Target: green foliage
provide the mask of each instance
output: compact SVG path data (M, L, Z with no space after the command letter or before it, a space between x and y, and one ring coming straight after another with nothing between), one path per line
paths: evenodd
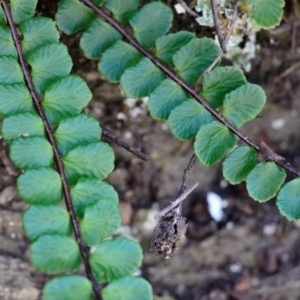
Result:
M23 226L28 238L33 241L46 234L68 236L70 236L72 231L71 230L70 218L68 213L63 207L56 205L31 205L25 212L23 215Z
M60 0L59 7L55 17L56 17L56 21L60 29L66 33L69 34L77 32L79 30L86 29L93 19L95 13L81 2L77 0Z
M18 24L25 20L29 18L34 14L37 2L39 2L36 0L10 0L10 6L12 15L14 22Z
M150 48L155 57L168 66L174 68L174 72L189 85L194 85L200 78L202 87L200 94L213 108L217 108L221 118L225 117L234 126L239 127L256 117L264 107L266 100L265 94L259 86L248 83L242 71L235 67L216 67L207 74L203 74L206 70L218 56L221 51L212 39L204 38L197 38L189 32L181 32L166 34L170 26L172 17L168 8L159 2L152 2L137 10L137 3L131 0L126 6L124 2L108 1L107 7L117 19L132 26L134 36L142 47ZM138 98L149 96L148 108L152 117L159 120L167 120L170 130L178 138L185 141L195 137L194 149L197 156L202 163L209 166L221 160L236 144L236 139L233 133L225 126L221 124L200 104L188 96L178 83L166 78L162 71L146 57L142 58L138 51L117 36L114 28L107 24L102 26L97 32L91 31L91 26L84 31L83 36L89 34L90 45L95 53L99 53L100 61L98 65L99 71L110 81L119 81L124 94L129 97ZM279 167L270 168L270 163L259 163L256 157L256 151L248 147L238 147L231 152L223 164L223 172L226 179L234 185L246 180L249 192L256 200L265 201L276 195L285 178L283 170ZM261 12L265 13L272 0L266 1L262 6L258 0L252 0L247 2L250 14L253 18ZM266 172L275 180L268 182L269 187L264 189L262 184L256 184L254 179L257 168L261 168L260 178ZM133 16L129 14L127 19L122 21L120 16L123 11L132 12ZM282 8L281 1L270 10L278 11L278 7ZM110 37L116 37L114 44ZM103 37L99 40L99 31Z
M168 123L171 130L174 135L178 138L182 140L188 140L195 137L201 126L211 122L213 118L209 112L200 104L194 101L194 99L188 99L188 100L177 106L173 109L168 119Z
M83 34L80 41L80 45L84 52L87 57L93 59L100 58L103 53L118 40L120 40L121 36L116 30L106 23L99 19L95 18L94 20Z
M152 117L159 120L167 120L172 110L181 104L188 99L186 94L178 84L173 81L169 79L165 79L151 94L148 101L147 105L149 110Z
M0 59L0 71L1 69L0 78L0 84L7 84L7 85L15 83L23 83L23 77L21 69L15 57L11 56L1 56ZM5 88L4 86L3 89Z
M300 192L300 178L297 178L285 184L282 189L278 192L276 203L282 215L284 215L289 220L296 220L300 219L300 200L299 196Z
M105 5L113 14L114 18L123 23L127 23L136 12L139 5L139 0L128 0L124 1L114 0L106 0Z
M193 38L195 38L194 34L184 31L180 31L182 32L172 33L168 34L157 39L155 43L156 50L155 52L155 56L167 65L172 66L174 66L172 59L172 58L177 51L181 49L184 45L188 44Z
M76 271L79 268L81 261L80 253L78 245L75 240L70 237L59 235L43 235L36 241L32 244L30 248L31 256L31 262L36 268L49 274L53 274L68 273Z
M264 162L256 165L253 170L249 174L246 179L247 189L250 196L254 199L260 202L264 202L270 199L275 196L280 188L284 182L286 175L285 171L281 167L277 166L274 162Z
M15 49L12 38L10 29L9 28L4 26L0 26L0 46L1 44L0 51L0 56L12 56L16 57L17 55L16 49Z
M132 275L141 263L142 251L138 244L127 239L115 239L102 242L121 226L121 218L118 206L118 196L114 188L102 181L114 169L114 155L112 149L107 144L100 141L102 131L97 120L80 112L88 103L92 95L85 82L78 76L70 74L72 62L65 46L59 42L59 34L53 21L44 17L32 18L36 1L18 2L10 1L15 23L22 22L18 28L22 35L21 44L24 57L30 68L30 75L33 80L35 90L40 98L47 119L52 128L55 141L62 161L83 240L86 246L100 245L89 259L93 262L100 282L109 281L126 276ZM63 196L61 175L55 170L53 150L45 134L44 123L35 110L30 92L25 84L23 71L20 67L10 30L7 25L1 8L0 13L0 42L6 46L0 48L0 114L3 119L1 133L10 146L10 156L15 165L24 170L17 180L18 192L30 206L24 213L22 220L25 233L33 243L30 248L31 262L36 268L49 274L73 273L79 269L81 262L81 256L77 242L73 239L69 212L59 204ZM104 33L110 33L101 39L104 45L98 54L120 38L119 32L113 36L107 24L96 19L95 14L77 1L62 1L57 17L61 19L63 23L70 32L89 26L89 33L103 25ZM45 286L43 299L92 299L92 283L80 276L72 275L53 279ZM103 257L102 249L114 254L109 258L121 263L111 273L108 264L103 266L107 273L104 278L99 276ZM81 12L85 20L71 16L76 25L68 28L64 13ZM132 14L120 6L114 13L124 20ZM151 289L143 281L140 291L147 299L151 299ZM132 60L128 60L123 69L141 59L141 55L134 51ZM82 44L88 43L89 36L87 32L82 39ZM136 283L135 278L129 277L129 282ZM93 45L87 50L93 55ZM111 6L117 2L110 1ZM133 294L129 291L129 298Z
M55 170L51 168L39 168L37 169L31 169L27 170L22 174L18 177L17 182L18 192L22 197L24 201L30 204L39 204L46 205L55 204L62 200L62 193L61 178ZM44 183L47 182L47 184Z
M40 18L33 18L21 23L20 28L19 26L20 32L24 35L24 39L21 42L23 52L25 56L30 54L33 50L39 48L39 47L49 43L57 43L59 40L59 34L55 26L55 22L48 18L38 17Z
M81 177L85 177L96 178L100 180L105 179L108 175L114 168L114 155L113 151L109 145L105 143L101 142L91 143L87 145L81 145L71 150L63 157L63 161L68 182L71 185L75 184Z
M216 121L210 123L201 127L197 134L194 145L195 153L199 159L203 164L208 166L213 164L217 162L222 159L225 154L235 145L236 139L232 132L230 132L228 128Z
M140 53L136 49L130 45L122 41L118 41L104 53L102 58L99 63L98 66L99 71L105 76L107 80L113 82L120 81L122 75L126 69L130 66L135 65L139 61L140 61L142 57Z
M73 118L69 118L61 121L57 129L54 134L55 138L59 151L63 155L65 155L77 145L81 144L85 144L94 143L98 142L102 131L97 121L92 117L84 114L80 114Z
M151 2L153 3L146 4L129 22L133 29L134 35L137 40L143 47L148 48L154 46L156 39L166 34L170 28L172 24L173 16L171 9L163 4L159 2Z
M10 156L15 165L21 169L33 169L35 168L53 166L53 153L51 145L45 137L22 137L23 132L21 131L19 137L11 142L10 147ZM37 149L43 149L43 151L37 151Z
M263 108L266 101L266 97L264 92L259 86L247 83L234 90L226 95L223 105L223 109L221 110L221 114L227 119L235 126L239 128L246 122L254 119Z
M125 238L106 239L120 226L121 219L118 207L118 197L114 189L103 181L114 168L114 154L108 145L100 141L101 129L97 121L81 112L92 97L90 90L80 77L70 74L72 62L65 46L59 42L59 34L53 21L45 17L33 18L37 0L10 0L13 18L22 36L21 45L24 56L30 68L35 90L39 96L48 121L50 123L67 178L75 212L78 219L83 240L86 246L95 246L96 250L88 257L97 282L109 283L101 292L103 300L152 300L150 285L143 279L131 276L141 263L142 251L138 244ZM24 171L17 181L19 193L30 206L23 216L23 226L27 235L33 242L31 249L31 262L39 269L49 274L72 273L79 269L81 261L79 248L71 233L69 214L59 203L63 197L61 177L54 168L53 150L44 133L44 125L35 110L19 64L16 50L2 10L0 8L0 114L3 119L2 134L10 146L10 156L14 163ZM109 24L99 19L93 11L78 0L61 0L55 19L58 27L67 34L83 30L79 45L87 57L100 60L98 67L100 71L109 81L120 82L124 94L129 97L138 98L149 96L148 107L152 117L167 121L173 134L184 141L195 137L194 147L196 155L203 164L211 165L222 159L236 144L236 138L228 128L219 122L200 104L188 96L179 84L170 79L148 58L139 53L135 48L123 41L120 33ZM142 47L149 48L160 61L173 69L174 73L192 87L201 77L202 89L200 93L207 101L235 126L239 127L256 117L265 105L266 97L261 88L247 82L241 70L231 67L217 67L208 74L203 74L219 55L220 49L212 39L196 37L189 32L167 33L171 26L173 16L171 10L161 2L154 1L139 9L139 0L120 1L106 0L105 5L117 20L132 27L133 34ZM277 204L281 212L290 219L300 219L298 200L299 184L297 179L287 184L279 191L285 179L285 172L273 162L258 162L255 149L247 147L236 147L223 162L224 177L234 185L245 180L250 196L262 202L274 197L278 191ZM71 275L52 279L44 288L44 299L92 299L92 284L82 276ZM283 1L248 0L249 15L260 27L269 28L278 24L282 13ZM100 5L103 1L97 0L95 4Z
M137 65L130 68L125 71L121 78L121 86L125 94L133 98L140 98L149 95L165 78L164 74L147 58L143 58Z
M86 208L84 212L84 216L80 224L80 228L82 233L83 239L86 245L90 246L99 244L102 240L116 231L120 227L121 223L121 218L118 206L118 204L110 199L103 199L98 201L93 205L91 205ZM117 243L119 247L121 243ZM108 250L112 252L112 249Z
M220 50L213 40L208 38L203 38L199 39L193 39L186 45L180 48L174 55L172 59L178 75L183 79L190 85L194 85L200 76L214 61L218 56Z
M70 73L72 66L72 62L70 57L68 54L66 46L59 43L52 43L38 48L30 52L27 57L27 61L30 65L32 70L31 73L36 91L39 93L45 93L46 88L46 84L56 79L61 78L66 76Z
M232 184L236 184L240 183L246 179L250 171L256 166L259 161L256 157L256 152L253 148L244 146L242 147L238 147L233 150L228 156L225 160L223 164L223 172L224 178Z
M219 67L206 74L203 75L202 84L203 86L201 91L201 95L215 108L222 106L224 101L225 96L232 91L233 91L246 83L246 79L242 71L235 67Z
M77 275L71 275L67 276L55 278L48 282L45 287L43 293L43 300L55 300L59 299L68 300L92 300L92 287L91 282L84 277Z
M87 105L90 100L92 95L86 83L79 77L75 75L69 75L65 77L55 81L48 84L45 93L44 98L42 102L42 106L45 111L48 120L51 125L57 124L59 122L69 117L75 116L79 114L83 108Z
M247 0L247 3L250 9L249 13L249 17L259 26L260 26L265 29L268 29L273 28L279 24L282 18L283 13L284 1L285 0Z
M102 290L102 295L104 300L116 300L114 299L123 300L130 300L134 299L145 300L152 300L151 287L149 283L145 280L141 278L133 277L124 277L120 279L115 280Z
M7 118L3 121L2 128L2 135L5 140L11 141L21 136L27 137L34 136L44 136L44 126L42 121L36 113L31 112L28 113L15 114Z
M115 239L103 241L93 254L91 254L90 258L90 262L94 273L96 277L98 282L105 282L114 280L122 277L131 275L141 263L142 256L142 252L140 246L136 242L123 238L115 238Z
M75 186L71 188L71 194L75 211L78 216L82 217L84 212L87 207L96 203L104 199L110 199L111 202L118 203L118 196L116 192L113 187L105 182L96 179L86 178L82 177L84 178L80 178Z

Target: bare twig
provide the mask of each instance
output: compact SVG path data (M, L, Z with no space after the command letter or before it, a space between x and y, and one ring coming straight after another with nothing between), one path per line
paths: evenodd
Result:
M141 159L147 162L148 161L150 160L148 156L142 152L141 151L141 150L136 147L132 146L128 144L124 141L118 138L114 133L103 126L101 126L102 128L103 135L105 136L114 142L128 151L132 153Z
M187 167L184 171L182 180L182 184L179 191L178 196L179 196L184 193L184 192L186 189L186 183L187 179L189 176L193 168L196 163L197 159L197 156L194 154L193 154L189 162Z
M300 61L296 63L295 63L292 65L277 77L275 78L274 83L277 83L289 75L293 72L298 68L300 67Z
M222 56L224 52L226 53L226 49L228 41L232 33L237 17L237 5L235 1L234 6L234 13L229 29L228 33L225 39L223 44L225 49L225 51L224 51L222 47L221 50L218 56L210 66L205 70L203 74L208 74L214 67L218 62Z
M199 184L197 181L192 187L187 190L177 198L169 205L154 216L155 220L156 219L163 217L169 212L177 206L182 203L182 202Z
M268 161L272 161L276 162L279 161L284 162L285 160L285 158L277 154L267 145L262 141L261 140L259 144L260 150L260 156L258 156L259 160L261 155L261 160L263 161L267 160Z
M208 111L222 124L224 125L240 139L248 145L252 147L257 151L261 151L260 150L259 146L246 136L239 130L234 126L227 120L217 111L201 96L190 86L184 81L176 75L156 58L150 52L145 49L125 30L117 21L113 19L105 12L101 8L96 5L90 0L82 0L86 5L94 10L100 17L111 25L126 38L127 41L132 45L141 53L146 57L147 57L161 70L171 79L178 84L197 101ZM276 163L286 170L297 176L300 176L300 171L291 166L287 163L283 163L278 161Z
M226 49L228 41L229 40L231 35L233 31L234 26L236 21L238 12L237 5L236 1L234 1L234 12L232 20L226 37L224 42L225 46Z
M194 11L186 4L184 0L177 0L178 3L182 5L181 6L185 9L187 13L196 18L200 16Z
M34 103L36 109L44 124L45 129L47 137L52 146L57 169L61 177L63 189L64 197L67 209L70 215L71 222L75 237L77 243L78 243L86 274L88 278L92 283L94 293L96 300L101 300L100 290L96 280L92 272L91 267L89 263L88 256L89 255L88 250L84 244L82 240L81 234L73 206L69 189L66 178L62 161L59 154L58 150L52 131L45 114L42 108L39 98L34 88L33 82L27 65L24 58L17 29L15 26L7 0L2 0L1 4L7 19L8 24L11 30L12 37L17 51L18 55L19 62L23 72L26 84L29 90Z
M216 31L217 35L220 45L221 48L224 53L226 52L226 47L224 42L224 38L221 30L219 21L218 10L216 1L219 1L217 0L211 0L211 4L213 17Z

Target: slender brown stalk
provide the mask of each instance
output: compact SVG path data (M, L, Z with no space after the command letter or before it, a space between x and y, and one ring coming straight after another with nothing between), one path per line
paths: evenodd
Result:
M200 16L194 11L186 4L184 0L177 0L178 3L181 4L181 5L185 10L187 13L196 18Z
M158 219L165 216L165 215L177 206L182 204L182 203L186 198L199 184L197 181L194 185L179 196L169 205L159 212L153 217L156 219Z
M35 90L32 79L30 75L29 69L25 61L20 43L20 38L13 20L9 6L7 0L3 0L1 4L7 19L9 26L11 30L12 36L18 55L19 62L21 66L24 76L26 84L29 90L33 100L36 109L44 124L45 129L47 137L52 146L57 170L60 175L62 179L63 192L66 206L71 218L71 222L76 240L78 244L85 269L86 274L88 278L92 283L93 287L94 295L97 300L101 300L100 290L96 280L92 272L91 267L89 263L88 256L88 249L84 244L82 240L81 234L72 203L71 197L64 170L63 164L59 154L51 128L48 122L45 114L42 108L39 98Z
M185 192L186 188L186 182L191 173L192 170L195 165L197 160L197 157L194 153L191 157L189 162L185 170L184 171L182 180L182 184L179 191L178 196L179 196Z
M128 144L124 141L118 138L114 133L103 126L101 126L103 135L111 140L128 151L135 155L146 162L150 160L148 156L142 152L141 151L141 150L136 147L132 146Z
M224 38L221 30L219 21L218 10L216 2L217 1L219 0L211 0L211 5L214 22L217 35L220 45L221 48L224 53L226 52L226 47L224 42Z
M210 66L205 70L203 74L206 74L210 72L220 59L222 57L223 53L226 53L227 44L230 37L232 33L237 17L237 4L235 1L234 6L234 13L230 26L228 33L223 43L223 44L225 51L224 51L222 47L221 50L218 56Z
M201 96L190 86L180 78L164 65L149 52L145 49L125 30L117 21L113 19L105 12L101 8L97 6L90 0L83 0L81 1L91 8L104 20L111 25L124 36L124 38L140 52L147 57L160 69L171 79L177 83L186 91L197 101L205 107L218 121L224 125L231 131L239 138L247 144L252 147L257 151L261 151L260 150L259 146L246 136L239 130L235 127L227 120L217 111ZM287 163L276 161L274 162L279 165L286 170L297 176L300 176L300 171L291 166Z

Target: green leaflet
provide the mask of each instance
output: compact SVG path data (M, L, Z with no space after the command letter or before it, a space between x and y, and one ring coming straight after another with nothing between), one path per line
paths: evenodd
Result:
M49 82L68 75L72 67L72 62L65 45L58 43L54 43L52 44L48 44L45 46L40 47L29 54L27 58L28 63L30 64L32 69L31 73L36 91L39 93L44 93L46 88L46 84L49 84Z
M68 300L92 300L92 285L90 281L86 278L82 276L76 275L70 275L68 276L59 277L53 279L46 284L43 291L43 300L55 300L59 299Z
M31 96L25 84L23 83L14 83L16 84L4 85L0 84L0 115L6 117L14 114L28 112L34 112Z
M20 31L24 36L23 40L21 41L22 49L25 55L26 56L35 49L48 43L57 43L59 40L59 34L56 28L55 24L56 23L49 18L40 17L36 18L30 19L22 23L19 28Z
M92 95L85 81L76 75L69 75L65 77L55 81L52 83L47 85L44 98L42 102L43 109L44 109L48 120L51 125L56 124L66 118L73 116L78 115L91 99Z
M27 19L33 16L35 12L36 5L38 1L36 0L10 0L10 7L12 15L14 22L18 24Z
M5 140L10 141L19 137L27 137L40 136L44 136L44 126L42 121L40 117L35 113L24 113L20 114L15 114L5 119L4 120L2 126L2 135Z
M276 203L279 209L281 214L285 216L288 220L292 221L293 220L298 220L300 217L300 197L299 199L300 191L300 178L297 178L287 183L282 187L277 196Z
M141 60L142 56L134 47L129 44L122 41L118 41L104 53L98 65L99 70L106 78L109 81L115 82L116 81L120 81L122 75L127 68L135 65Z
M90 25L84 32L80 40L80 46L84 52L87 57L92 59L96 59L101 57L103 53L117 41L121 39L122 37L119 32L118 32L112 27L108 24L97 18L96 17Z
M212 115L200 104L193 99L189 99L180 105L173 109L168 119L168 123L171 130L174 135L178 138L182 140L188 140L191 138L195 137L201 126L213 121Z
M55 234L69 236L71 235L72 231L70 223L70 216L68 212L62 207L57 205L49 205L45 206L39 205L31 205L24 213L22 219L23 227L25 231L28 238L33 241L46 234Z
M53 154L52 147L46 138L42 137L20 137L12 142L10 146L10 156L12 160L16 166L22 169L32 169L42 167L47 167L53 165ZM39 150L43 149L43 151Z
M96 142L100 140L101 133L101 129L97 120L90 116L83 114L78 115L78 116L64 120L60 123L57 129L54 134L60 154L64 155L68 153L72 148L80 144L85 144L92 143Z
M124 93L129 97L135 98L139 98L147 96L165 79L165 75L147 58L143 58L137 65L126 70L125 71L121 78L121 86Z
M96 278L99 283L105 282L109 282L116 279L120 278L124 276L132 275L141 263L142 257L142 250L139 245L135 242L126 238L115 238L115 239L103 241L98 247L95 252L90 255L90 263L94 274Z
M191 40L188 44L182 47L173 57L173 63L177 70L177 74L190 85L194 85L200 76L211 64L218 56L220 50L213 40L208 38L202 38L200 39L196 38Z
M105 238L109 236L115 232L119 228L121 224L121 216L119 210L118 204L116 202L109 199L102 199L97 201L94 205L90 205L85 209L84 216L80 224L80 227L84 241L87 246L98 245Z
M282 0L247 0L247 4L250 8L249 16L257 25L263 27L261 28L269 29L273 28L279 24L282 18L283 13L284 1Z
M224 101L224 105L221 114L230 122L235 126L238 127L242 126L244 123L253 119L258 115L264 106L266 101L266 96L262 88L258 86L253 84L248 83L241 86L235 90L227 94Z
M173 16L172 12L169 7L159 2L153 2L147 4L140 9L136 14L129 22L132 27L134 32L134 36L137 40L143 47L148 48L154 46L156 39L166 34L170 28L173 20Z
M228 156L223 163L223 177L227 180L232 184L236 184L240 183L246 179L250 171L257 165L259 161L256 157L256 150L251 147L244 146L242 147L238 147L233 150Z
M254 199L260 202L264 202L270 199L275 196L280 188L284 182L286 175L285 170L278 166L273 162L264 162L257 164L247 177L246 182L249 195Z
M124 1L114 0L106 0L105 5L113 14L114 18L123 23L127 23L131 17L135 14L140 3L140 1L138 0L128 0Z
M246 84L246 79L243 73L239 68L235 67L217 67L207 74L204 74L202 78L202 88L201 95L215 108L222 106L226 94L232 91L245 84Z
M63 236L59 235L44 235L32 244L30 248L31 259L31 263L38 269L48 274L54 274L67 273L76 271L79 267L81 262L80 252L77 244L75 240L70 237Z
M106 178L109 173L113 170L114 166L114 155L113 151L109 145L102 142L93 143L86 145L81 145L71 150L67 155L63 157L63 161L65 169L68 182L71 185L77 182L78 179L83 176L98 178L100 180Z
M64 31L67 34L71 34L83 29L86 29L92 21L95 14L91 9L78 0L61 0L59 3L58 10L55 16L56 22L60 30Z
M11 32L9 28L5 26L0 26L0 46L1 44L0 51L0 56L4 56L4 55L8 56L17 57L17 53L12 39Z
M151 285L147 281L142 278L136 277L124 277L117 280L112 281L109 285L104 288L101 293L104 300L116 300L114 299L123 300L153 300Z
M169 116L172 110L179 105L186 101L188 97L181 87L173 81L169 79L165 79L151 94L148 101L147 105L149 110L152 117L159 120L166 120Z
M74 208L77 215L82 216L84 212L87 207L94 204L98 201L105 199L109 199L111 202L118 203L118 195L114 188L110 185L105 182L96 179L84 178L80 178L76 185L71 189L71 194L73 201Z
M6 18L3 10L1 6L0 7L0 23L1 25L5 25L6 23Z
M0 71L1 69L0 76L0 84L5 84L22 83L24 82L23 77L23 75L20 67L15 57L11 56L1 56L0 59Z
M37 169L27 170L17 178L17 183L18 191L24 200L26 202L30 204L40 204L42 205L55 204L62 200L62 187L61 178L59 174L55 170L51 168L41 168Z
M176 33L171 33L167 35L161 37L157 39L155 43L156 49L155 56L164 63L169 66L173 66L173 63L172 58L177 51L182 47L189 43L195 36L192 32L181 31Z
M194 145L195 153L199 159L204 165L208 166L213 164L222 159L226 152L234 146L236 142L236 138L233 134L228 128L216 121L214 121L201 127L196 137Z

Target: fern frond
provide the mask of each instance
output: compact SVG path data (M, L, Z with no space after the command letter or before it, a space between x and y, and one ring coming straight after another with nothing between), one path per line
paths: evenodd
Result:
M30 249L32 264L38 269L50 274L72 273L77 271L82 261L85 265L87 276L90 282L79 276L65 276L52 280L44 289L44 299L68 299L72 294L72 299L90 299L93 291L96 299L101 299L97 282L92 271L94 264L98 264L97 273L110 270L108 279L99 281L111 281L132 275L141 262L141 250L139 245L130 240L110 240L119 252L111 254L110 251L91 256L88 252L88 246L97 246L120 226L121 218L118 206L118 197L113 187L103 181L114 168L114 153L109 145L100 141L102 131L98 121L92 117L81 113L90 100L92 95L85 82L79 76L71 75L72 61L65 46L58 41L59 34L53 21L45 17L32 18L36 1L28 1L24 3L10 2L11 6L4 0L2 4L7 20L7 25L4 17L0 30L0 42L4 41L7 49L0 52L0 114L4 119L1 130L3 136L10 145L10 156L15 165L23 170L17 181L17 187L20 194L30 206L25 212L22 219L24 229L29 239L33 242ZM114 261L122 260L123 256L132 258L130 262L113 269ZM23 36L20 45L14 23L20 23L18 29ZM149 291L149 285L144 281L140 289ZM74 295L73 289L75 281L80 292ZM59 203L65 198L67 210ZM99 260L105 260L105 265L98 265ZM75 236L75 240L71 237L72 229ZM131 282L135 283L136 279L132 277ZM149 292L146 299L151 299ZM31 68L30 74L26 64ZM51 130L50 125L56 125ZM70 200L74 196L74 203Z
M125 95L136 98L149 96L148 106L151 116L158 119L166 119L173 134L183 140L195 138L194 150L197 156L203 164L210 165L220 161L237 144L234 134L253 148L256 154L261 148L242 134L237 128L256 117L263 108L266 101L265 93L259 86L247 83L243 73L238 68L217 66L208 74L202 74L218 57L220 50L211 39L203 38L199 39L189 34L184 33L167 34L172 17L161 18L161 11L168 15L168 7L163 8L163 3L153 2L146 5L136 12L128 21L132 28L135 39L116 21L89 0L81 1L99 14L107 23L106 29L100 28L104 39L85 48L85 43L81 43L84 52L87 56L95 59L100 58L99 71L110 81L119 81ZM276 194L284 181L276 181L276 174L271 172L269 178L257 179L250 174L256 170L251 157L243 161L248 173L244 176L243 180L251 179L251 184L247 184L249 194L253 193L253 187L260 187L260 191L274 179L276 183ZM129 45L117 38L115 43L108 47L102 45L108 45L108 32L119 31L131 45L135 47L145 58L140 58ZM123 49L130 49L133 58L131 63L120 64L119 56ZM300 175L298 171L282 161L274 161L277 165L295 174ZM200 97L192 87L201 76L202 86ZM112 0L107 8L115 15L114 11L118 5ZM269 199L275 195L271 192L263 195L264 199ZM83 37L92 30L88 26L83 33ZM92 50L99 55L93 57L89 55ZM234 159L235 167L239 169L239 163ZM94 40L90 34L89 41ZM172 70L168 69L163 63L169 66ZM59 15L63 14L59 7ZM67 17L68 11L63 11ZM190 95L185 95L183 89ZM151 52L144 48L151 48ZM61 28L60 21L56 20ZM204 113L207 109L210 114ZM94 36L96 40L97 31Z

